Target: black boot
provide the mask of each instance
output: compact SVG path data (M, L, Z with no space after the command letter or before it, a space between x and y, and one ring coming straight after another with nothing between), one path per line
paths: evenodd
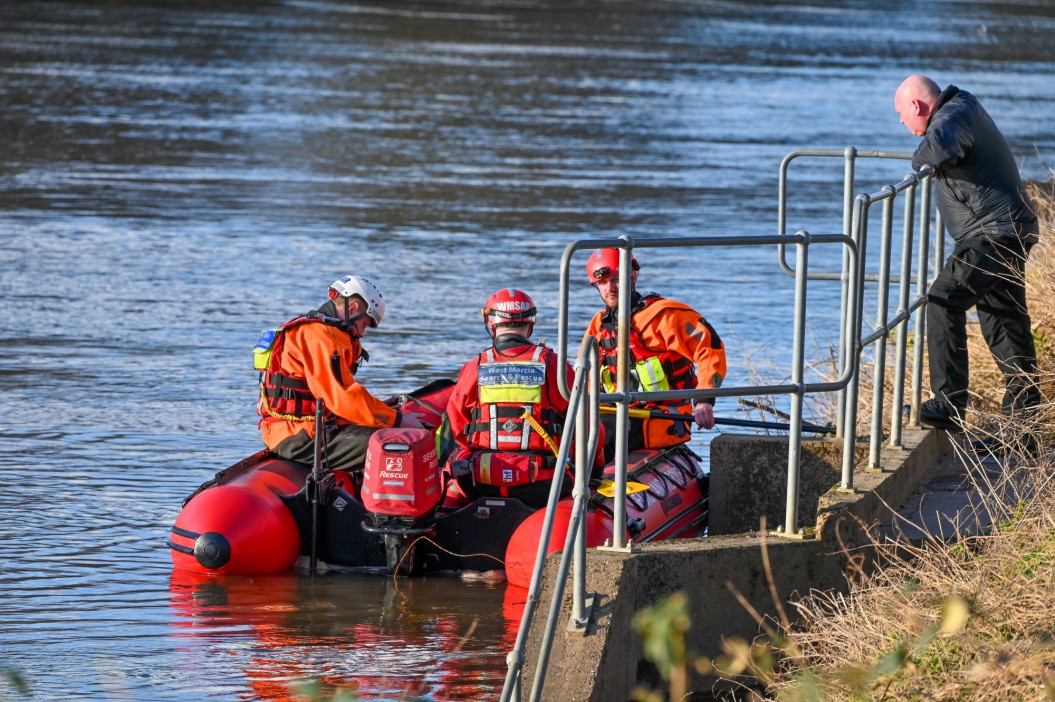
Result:
M964 410L952 406L939 398L932 398L922 403L920 407L920 422L924 425L952 432L962 432L962 426Z

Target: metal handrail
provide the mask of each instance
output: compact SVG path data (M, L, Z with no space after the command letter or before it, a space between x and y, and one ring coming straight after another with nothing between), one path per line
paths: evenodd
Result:
M859 150L852 146L848 146L843 149L802 149L789 152L781 162L779 173L778 198L778 235L785 235L787 226L788 180L789 167L795 159L805 157L844 158L842 231L844 235L853 236L854 228L855 177L857 159L864 158L910 160L913 155L909 152L874 150ZM840 341L839 357L843 358L852 353L852 341L846 325L848 318L847 310L850 294L846 272L849 267L844 254L841 273L815 272L810 274L810 280L839 280L841 284L840 328L838 337ZM847 391L839 391L836 403L836 416L837 438L843 437L847 402ZM794 276L794 271L786 261L785 246L777 245L778 263L787 275ZM879 274L868 274L862 265L863 282L878 282ZM890 281L901 284L900 278Z
M585 514L589 467L598 439L600 402L617 403L617 423L612 548L626 549L626 423L629 403L740 395L791 394L788 484L784 532L793 534L797 529L803 398L806 393L839 390L852 380L854 368L846 364L835 382L805 383L804 340L809 246L814 243L840 243L846 248L851 268L848 274L856 280L859 259L854 241L845 235L811 235L805 231L790 236L697 237L689 239L657 239L642 241L637 245L649 247L795 244L797 248L793 342L793 368L791 384L648 392L626 392L628 363L621 362L616 394L599 392L599 359L597 339L585 335L575 364L572 388L568 388L564 374L557 375L561 391L569 400L568 416L576 416L577 449L573 506L529 699L540 700L557 619L564 592L570 563L573 569L573 602L570 629L584 630L589 616L585 613ZM553 479L525 608L514 647L507 656L507 673L500 700L519 700L527 637L535 613L563 475L558 472ZM567 295L571 255L577 250L597 247L620 248L620 324L619 347L624 361L627 353L629 320L629 258L636 242L625 236L615 240L580 241L569 244L562 259L558 354L558 368L567 364ZM571 432L563 433L557 460L560 466L567 460ZM589 408L582 403L583 386L587 373L591 384ZM587 424L589 437L585 443L581 440Z
M866 336L862 331L864 277L859 277L856 285L851 286L847 314L843 324L842 348L855 358L853 365L859 368L864 349L874 345L872 413L867 468L881 470L881 456L887 347L890 333L896 331L893 407L889 439L890 447L901 447L903 422L901 408L904 403L908 323L915 312L915 338L910 391L910 424L917 426L922 393L922 363L929 250L927 233L930 225L932 167L926 166L919 171L908 174L898 183L886 185L872 194L860 194L856 197L853 221L853 238L857 242L863 260L867 248L869 215L872 204L882 203L879 263L875 328ZM841 436L844 442L840 489L853 491L859 375L855 377L840 398ZM901 263L900 275L896 278L890 275L890 252L893 234L893 213L896 198L904 192ZM918 190L922 190L919 247L916 253L916 275L909 276L914 245L914 218ZM891 317L888 310L889 284L895 281L899 283L897 312ZM944 232L939 215L934 235L935 251L942 257L944 249ZM916 296L910 300L910 286L916 284Z
M570 261L576 251L597 248L620 248L620 295L618 305L618 374L615 393L600 393L597 339L587 335L581 344L571 389L563 373L557 375L560 391L569 401L568 415L576 416L576 455L572 513L558 571L530 699L539 700L570 564L573 578L573 602L569 631L584 631L589 617L585 587L585 519L587 478L598 439L600 402L616 403L615 495L623 499L613 499L613 549L626 549L626 428L630 403L696 400L711 397L792 394L789 428L787 495L783 533L802 533L797 530L803 396L816 392L839 391L838 425L844 442L842 488L852 490L859 373L864 348L877 345L869 467L878 467L879 441L882 435L883 386L887 338L897 329L894 406L903 403L908 323L915 312L915 349L912 371L911 423L917 423L920 400L928 263L931 169L927 167L871 194L858 194L845 214L843 235L784 234L787 166L797 155L842 156L846 158L846 181L852 188L855 157L906 158L911 155L898 152L860 152L850 147L843 151L805 150L790 153L781 164L780 232L775 236L728 236L652 239L637 242L631 237L575 241L567 246L561 260L558 330L558 367L567 363ZM791 383L770 385L648 392L628 392L628 332L630 324L630 258L635 247L653 248L774 245L778 247L781 268L795 279ZM839 376L835 381L805 383L804 332L808 280L841 280L843 289L840 328ZM554 478L525 609L514 649L507 656L509 666L501 700L518 700L527 634L534 615L562 479L560 471ZM809 273L808 252L813 243L842 243L844 265L840 274ZM880 270L870 277L864 270L870 205L883 202L880 247ZM893 209L896 197L905 192L901 266L898 277L890 276ZM879 282L876 328L867 336L862 333L864 286L874 280ZM917 189L922 191L919 246L915 276L910 273ZM938 215L934 235L935 262L944 256L944 231ZM890 445L901 445L901 411L892 412ZM888 316L889 283L899 284L897 312ZM557 462L562 465L568 458L570 432L563 434ZM794 269L785 264L785 248L794 243L797 251ZM590 380L589 407L582 400L585 379ZM910 300L909 286L916 284L916 296Z
M596 341L592 345L584 344L574 367L574 375L567 414L577 417L577 448L572 514L558 576L558 591L551 602L550 621L555 619L554 608L558 608L562 599L567 570L567 555L574 550L578 569L582 574L581 579L576 575L575 597L584 596L584 589L578 585L585 582L585 543L579 527L586 505L589 466L586 456L593 456L597 446L599 431L597 418L599 414L596 391L592 393L589 409L592 415L587 441L583 442L583 422L579 418L587 408L580 409L584 384L589 376L594 390L598 382ZM570 448L572 432L562 432L557 459L558 470L554 473L547 502L546 512L526 602L514 647L507 655L507 672L501 696L502 702L520 699L521 675L525 658L525 649L531 621L538 603L543 570L559 501L564 473L560 468L566 464ZM540 694L545 674L545 661L541 654L530 699L536 699L536 689ZM547 626L543 647L544 656L548 658L554 626ZM573 608L573 616L583 619L581 600L576 600L579 604ZM562 359L557 367L564 367L566 362ZM575 545L572 549L572 541L577 538Z
M849 267L847 277L858 281L862 264L854 239L841 234L812 235L803 231L793 235L759 235L670 238L636 240L626 235L616 239L582 240L573 242L566 247L561 264L558 327L558 364L567 363L567 316L571 258L576 251L598 248L619 248L621 257L620 274L621 279L618 315L622 332L629 328L629 258L634 248L651 248L783 245L793 244L803 249L817 243L835 243L843 245ZM615 495L625 495L626 449L626 420L629 404L637 402L662 402L696 400L713 397L750 396L785 394L800 396L811 393L839 391L849 386L855 374L856 355L848 354L841 359L840 376L834 381L806 383L804 379L804 358L794 361L803 367L792 370L792 383L714 388L703 390L677 390L642 392L627 391L623 372L628 373L629 363L619 363L620 374L615 393L600 393L600 403L616 403ZM807 256L803 250L803 269L796 272L796 310L792 342L795 349L805 342L805 282L808 278ZM625 516L625 498L614 503L612 549L626 549ZM797 531L797 510L786 516L784 530L792 532ZM801 429L801 403L793 401L792 424ZM621 353L626 353L628 344L621 334L618 341ZM568 393L565 381L558 377L561 393ZM788 479L790 484L797 485L797 465L796 474ZM798 307L800 294L803 298L801 311ZM799 406L797 420L794 406L796 402ZM799 438L793 437L792 444L796 444ZM798 452L797 445L789 450Z

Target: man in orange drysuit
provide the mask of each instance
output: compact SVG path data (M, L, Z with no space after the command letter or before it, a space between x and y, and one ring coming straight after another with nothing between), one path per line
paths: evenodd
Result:
M463 366L447 406L447 417L458 448L452 457L451 470L463 491L470 497L491 496L514 497L533 507L545 507L557 467L555 455L542 431L558 446L563 433L568 404L558 388L558 355L544 346L529 341L536 319L536 308L531 298L521 290L503 289L489 297L482 311L484 323L493 341L491 347ZM567 476L562 484L562 492L568 495L573 485ZM568 384L572 385L573 369L566 363L565 372ZM602 454L598 450L594 467L602 467ZM524 418L525 412L530 415L536 426Z
M631 256L631 328L629 332L629 350L633 364L630 370L630 392L719 388L726 374L726 352L719 335L700 314L685 304L664 298L653 292L641 294L635 289L640 264ZM598 339L602 366L602 387L605 392L616 392L618 340L619 249L598 249L591 254L586 267L588 279L598 291L607 308L593 316L587 332ZM630 418L627 449L660 448L685 442L690 438L688 422L658 418ZM714 425L714 398L706 398L691 407L692 417L700 428L711 429ZM665 413L686 413L691 409L689 403L668 405L634 403L633 407ZM615 414L602 414L608 438L604 454L610 459L614 453L615 435Z
M264 444L282 458L308 464L313 464L317 398L324 401L326 426L323 455L330 470L362 471L370 437L379 427L421 427L416 417L407 415L377 399L354 378L360 364L369 357L360 342L368 327L377 327L383 318L385 303L382 293L370 280L352 274L335 281L328 290L330 300L317 310L295 318L273 330L266 330L255 347L256 367L260 372L260 394L257 410L262 417L259 423Z

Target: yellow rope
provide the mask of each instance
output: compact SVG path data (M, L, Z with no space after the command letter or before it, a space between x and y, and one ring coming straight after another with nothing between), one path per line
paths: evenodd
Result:
M269 416L278 419L290 421L306 421L314 419L314 415L304 415L306 416L291 415L278 413L272 410L268 401L264 385L260 383L260 394L262 406Z
M535 419L531 416L529 412L525 412L522 417L539 435L545 442L555 456L559 457L559 448L555 441Z
M448 554L459 558L480 557L485 557L490 558L505 566L504 561L495 556L485 553L458 554L443 547L427 536L423 535L416 538L405 550L392 575L398 591L398 582L396 578L403 561L412 551L414 547L419 541L424 540Z

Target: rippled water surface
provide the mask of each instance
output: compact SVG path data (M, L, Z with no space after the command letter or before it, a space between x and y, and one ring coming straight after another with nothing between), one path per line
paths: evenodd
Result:
M449 376L484 344L478 308L494 288L517 285L536 297L542 315L537 333L555 341L557 285L562 247L578 239L774 233L779 161L795 148L912 149L915 143L892 111L892 92L904 76L921 70L975 92L994 115L1031 178L1047 178L1055 158L1055 10L1046 2L808 3L699 2L646 3L14 2L0 4L0 371L5 386L0 424L0 665L21 672L39 699L285 699L291 682L305 677L357 688L364 699L496 699L520 605L501 585L442 579L406 581L345 574L197 580L172 571L165 542L183 498L213 473L259 448L253 409L256 387L248 351L260 330L320 304L326 284L348 271L373 276L390 299L385 325L367 339L373 357L361 379L382 398ZM641 285L691 303L720 331L730 350L730 382L745 383L755 370L782 377L790 331L791 281L778 272L774 251L642 249ZM789 230L839 232L841 162L807 161L793 168ZM831 339L837 292L822 285L810 290L810 325L819 349ZM582 254L575 260L570 321L579 334L599 302L580 276ZM907 164L874 160L858 164L863 189L900 179ZM810 262L833 263L838 255L817 250Z

